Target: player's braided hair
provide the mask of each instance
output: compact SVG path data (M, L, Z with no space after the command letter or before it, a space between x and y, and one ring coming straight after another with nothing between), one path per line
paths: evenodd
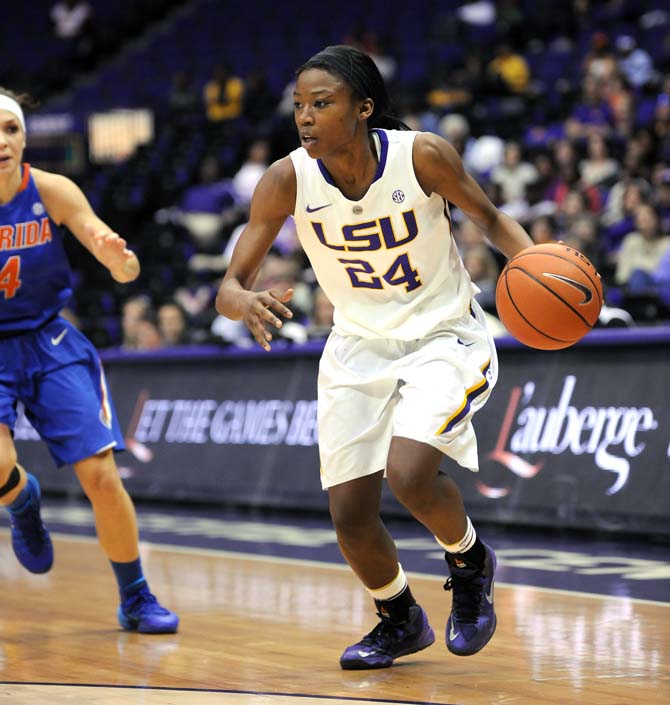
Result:
M390 100L384 80L372 58L367 54L351 46L343 45L334 45L327 47L313 56L296 70L296 78L305 70L316 68L321 69L338 76L350 86L355 98L360 100L371 99L374 104L373 112L367 123L371 129L377 127L383 128L406 130L410 129L404 122L394 115L390 105Z

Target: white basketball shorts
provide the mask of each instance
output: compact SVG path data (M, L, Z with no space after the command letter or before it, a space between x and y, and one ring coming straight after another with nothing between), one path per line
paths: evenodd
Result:
M322 488L326 488L385 469L392 436L398 436L413 439L433 446L465 468L478 471L477 443L471 417L486 402L497 379L497 357L494 342L486 326L483 314L475 300L471 313L434 330L420 340L368 339L331 333L325 346L320 363L318 381L318 424Z

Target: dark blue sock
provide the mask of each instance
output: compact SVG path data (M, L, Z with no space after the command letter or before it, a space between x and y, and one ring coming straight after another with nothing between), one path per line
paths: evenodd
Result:
M138 591L146 584L141 565L141 560L139 558L134 561L128 562L118 562L110 561L116 577L120 592L123 597Z
M10 504L6 505L9 512L13 514L20 514L23 509L29 504L32 496L30 485L27 482L24 487Z

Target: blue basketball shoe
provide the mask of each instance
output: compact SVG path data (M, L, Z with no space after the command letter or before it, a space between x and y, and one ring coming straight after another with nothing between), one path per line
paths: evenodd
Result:
M118 621L123 629L143 633L175 633L178 627L179 619L176 614L161 606L156 597L150 591L146 582L139 590L123 597L117 612Z
M13 550L20 563L29 571L33 573L47 573L53 565L53 545L48 531L42 521L40 513L40 505L41 493L39 483L32 474L27 473L27 483L26 488L29 494L28 500L18 509L9 512Z
M417 652L431 645L435 639L434 633L428 622L426 614L419 605L415 604L410 607L409 619L405 622L393 622L389 617L378 612L381 620L377 626L359 642L348 647L341 656L340 663L342 669L349 670L377 669L391 667L395 658Z
M460 561L457 556L445 553L451 575L445 583L444 590L451 590L453 595L452 609L446 625L446 643L448 650L457 655L465 656L477 653L489 642L496 629L496 617L493 604L493 582L496 565L496 558L492 549L485 545L486 555L484 566L480 569L473 568Z

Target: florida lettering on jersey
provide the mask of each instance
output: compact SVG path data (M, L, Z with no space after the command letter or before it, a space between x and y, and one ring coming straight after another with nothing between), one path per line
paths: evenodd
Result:
M28 331L37 329L61 310L72 295L70 267L65 252L61 231L47 213L28 163L24 164L22 182L19 190L11 201L0 206L0 332L7 333Z
M294 215L298 236L321 286L335 307L334 326L336 332L370 338L391 337L407 340L422 337L442 322L460 317L467 311L472 297L476 291L462 263L452 236L448 205L439 194L425 195L413 171L412 152L416 131L372 130L378 153L378 168L368 192L358 201L349 200L339 190L322 162L311 158L302 147L290 153L298 181Z
M0 225L0 251L21 249L39 246L51 241L53 237L49 218L45 216L39 220L34 220L13 225Z

